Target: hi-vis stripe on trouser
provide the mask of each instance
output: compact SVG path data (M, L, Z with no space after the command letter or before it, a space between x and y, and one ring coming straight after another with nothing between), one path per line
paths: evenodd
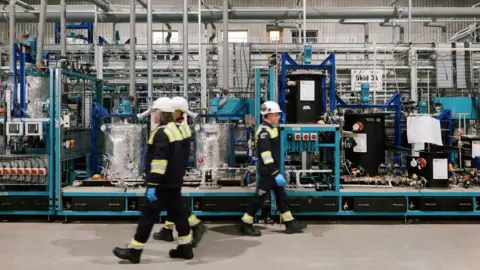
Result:
M151 163L151 173L161 174L161 175L165 174L168 163L168 160L157 160L153 159Z
M294 218L291 212L289 211L286 212L281 214L281 216L280 216L282 221L284 222L288 222L294 220Z
M193 214L191 214L188 218L189 226L192 227L196 226L201 223L201 221L198 217ZM166 221L163 227L165 229L173 230L175 226L174 222Z
M265 164L269 164L274 163L274 159L273 159L271 151L265 151L261 153L261 157L264 163Z
M242 218L242 221L247 224L253 224L254 222L254 217L251 216L246 213L245 213Z
M163 227L164 229L173 230L175 226L176 225L172 222L168 221L166 221Z
M190 244L192 241L192 235L191 231L188 235L184 236L179 236L177 240L179 245L183 245Z
M144 243L141 243L132 238L130 243L128 244L128 248L137 249L143 249L145 245Z

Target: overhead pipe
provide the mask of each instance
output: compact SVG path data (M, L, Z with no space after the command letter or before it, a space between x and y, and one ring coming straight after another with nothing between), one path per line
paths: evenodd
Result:
M45 38L46 13L47 11L47 0L41 0L39 21L38 24L37 42L36 55L36 66L38 70L43 69L43 57Z
M88 0L97 6L105 12L109 12L111 11L110 6L110 5L102 0Z
M412 18L412 0L409 0L408 3L408 37L408 43L410 43L410 45L413 41L413 36L412 31L413 33Z
M188 11L189 9L188 4L188 0L184 0L183 5L184 12L183 13L183 41L182 39L183 45L183 93L184 91L183 95L188 101L188 44L188 35L189 37L188 28Z
M35 8L29 4L26 3L22 1L17 0L16 2L16 6L17 5L20 7L24 8L26 10L35 10ZM4 3L9 4L10 4L10 1L6 0L3 0Z
M445 24L439 23L437 22L436 18L433 18L431 22L425 22L424 25L423 23L424 27L440 28L441 30L441 36L442 34L441 42L446 42L447 40L447 28Z
M136 0L130 0L130 52L129 57L130 63L129 78L130 79L129 84L129 95L132 97L136 97L136 69L135 71L136 65ZM152 61L149 59L150 63Z
M303 0L303 44L306 45L307 43L307 39L306 35L307 29L307 7L306 0Z
M148 65L147 70L147 99L149 108L153 107L152 106L153 98L153 13L152 0L147 0L147 55L148 59L147 60Z
M165 40L166 43L169 44L170 44L170 42L172 35L172 31L173 33L171 25L169 23L165 23L165 25L167 28L167 36Z
M399 28L400 34L400 36L398 42L404 42L404 33L405 31L404 26L403 26L397 22L395 24L387 19L387 20L383 21L385 22L379 23L380 28L381 27L392 27L394 32L395 27L396 28ZM394 41L395 43L395 40Z
M61 56L62 56L66 57L67 53L66 31L66 24L67 26L66 19L66 0L60 0L61 13L60 28L60 38Z
M391 18L401 19L403 13L408 12L408 8L387 8L308 8L306 15L310 20L321 19L389 19ZM236 8L229 13L229 21L244 20L262 20L266 21L283 20L298 20L298 15L303 9L281 8L271 8L267 9L257 8ZM446 8L436 7L417 7L412 9L412 18L454 17L463 18L480 17L480 9L476 8L460 8L450 7ZM155 22L165 22L176 23L183 22L183 11L176 8L162 8L152 14L159 20ZM81 9L67 11L67 22L94 22L95 13L91 6L86 6ZM129 13L123 12L97 12L97 19L99 23L129 23ZM223 13L221 9L216 8L202 14L202 21L214 22L221 21ZM22 12L16 12L16 18L18 22L38 22L38 11ZM60 14L58 6L50 6L46 18L47 22L60 22ZM188 22L198 22L198 11L193 10L188 12ZM147 13L137 13L137 23L143 23L147 21ZM0 22L7 22L9 16L7 11L0 11L5 16L0 16Z
M362 25L364 28L364 43L369 43L369 25L368 23L360 22L345 22L345 19L341 19L339 22L340 24L345 25Z
M298 34L297 42L295 43L301 43L301 41L302 41L300 36L301 30L301 24L299 23L290 23L292 24L286 23L280 23L274 22L276 23L272 24L273 27L285 29L296 29L296 30ZM269 26L271 25L267 25L267 27Z
M16 0L10 0L9 9L10 16L9 17L9 40L11 52L12 54L10 58L11 64L11 70L12 72L16 70L16 63L14 55L16 54L15 47L15 37L16 11L15 13L16 5ZM16 84L15 81L14 84Z
M137 1L143 8L148 9L148 6L146 2L142 0L137 0Z

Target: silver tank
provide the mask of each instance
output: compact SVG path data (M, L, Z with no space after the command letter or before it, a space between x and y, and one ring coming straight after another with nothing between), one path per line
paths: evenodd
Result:
M198 169L213 169L228 166L232 151L234 146L233 143L233 124L200 124L195 127L196 133L196 161Z
M116 123L114 124L106 124L104 129L105 143L105 154L103 162L103 174L111 180L122 181L140 180L143 172L143 155L146 144L146 125Z

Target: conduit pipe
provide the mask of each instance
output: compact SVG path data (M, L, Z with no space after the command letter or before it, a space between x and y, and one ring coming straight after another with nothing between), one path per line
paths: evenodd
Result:
M438 23L436 19L437 18L433 18L431 22L425 22L424 25L423 23L424 27L440 28L441 30L441 42L446 42L447 40L447 27L444 25L446 24Z
M37 42L36 59L36 66L38 70L43 69L43 62L44 42L45 44L44 36L46 21L47 4L47 0L41 0L39 21L38 24Z
M347 25L360 25L364 26L364 43L369 43L369 25L368 23L360 22L345 22L345 19L341 19L339 22L340 24Z
M392 27L394 32L395 27L396 28L399 28L400 34L400 38L399 36L398 42L403 42L404 40L404 33L405 31L404 26L403 26L397 22L394 24L387 19L387 20L383 21L385 22L379 23L380 28L381 27ZM395 43L395 40L394 41Z
M401 19L403 14L408 13L408 8L397 8L309 8L306 13L307 17L312 20L317 19L389 19L391 18ZM229 13L229 21L242 20L262 20L266 21L285 20L298 20L298 15L303 9L279 8L271 8L267 9L255 8L236 8ZM439 17L454 17L463 18L480 17L480 9L476 8L461 8L450 7L446 8L436 7L417 7L412 9L412 18ZM95 12L91 6L76 6L75 10L67 11L67 22L94 22ZM163 8L153 13L156 18L162 18L157 22L165 22L176 23L183 22L183 11L176 8ZM97 12L97 18L99 23L113 22L120 23L129 23L129 12L114 12ZM222 20L222 9L210 9L202 14L202 21L214 22ZM17 22L37 22L38 11L22 12L16 12ZM47 22L60 22L60 14L58 6L49 6L46 18ZM198 11L188 11L188 22L198 22ZM137 13L137 22L142 23L147 21L147 13ZM0 16L0 22L7 22L9 15L4 11L0 11L5 16Z
M130 63L129 78L130 76L129 89L129 95L132 97L136 97L136 69L135 71L136 65L135 67L136 61L136 0L130 0L130 52L129 57ZM149 61L151 62L150 58Z
M168 30L166 39L166 43L169 45L172 34L172 28L170 24L169 23L165 23L166 26ZM148 4L143 0L137 0L137 1L144 9L148 9ZM153 12L155 11L154 9Z
M137 1L144 9L148 9L148 6L146 2L142 0L137 0Z
M184 0L183 3L183 7L184 11L183 16L183 41L182 39L183 45L183 93L184 91L183 95L188 101L188 81L189 83L188 76L188 34L189 36L188 29L188 11L189 9L188 4L188 0ZM200 47L199 50L201 49Z
M15 27L16 21L15 23L16 15L16 11L15 13L16 5L16 0L10 0L9 9L10 16L9 17L9 38L10 48L13 56L14 55L16 54L15 49ZM15 58L17 57L10 57L11 65L11 70L12 72L16 70L16 63Z
M215 24L211 23L210 24L212 28L212 34L209 38L209 43L213 43L213 42L216 37L216 28Z
M60 38L61 56L62 56L66 57L67 53L66 34L66 24L67 26L66 19L66 0L60 0L61 13L60 28Z
M296 30L298 34L297 42L295 43L301 43L302 40L300 36L301 30L301 24L299 23L290 23L292 24L284 23L279 23L275 22L274 24L268 25L266 26L272 26L277 28L288 29L296 29Z

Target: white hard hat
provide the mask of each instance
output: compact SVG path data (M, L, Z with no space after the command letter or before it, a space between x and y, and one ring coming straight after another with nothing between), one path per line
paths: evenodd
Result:
M272 113L281 113L282 111L277 103L273 101L267 101L261 105L261 115L266 115Z
M173 103L171 99L167 97L163 97L159 98L153 102L152 109L157 109L163 112L174 112Z
M173 97L172 100L174 105L173 105L175 110L178 110L183 112L184 113L188 112L189 109L188 102L184 97Z

